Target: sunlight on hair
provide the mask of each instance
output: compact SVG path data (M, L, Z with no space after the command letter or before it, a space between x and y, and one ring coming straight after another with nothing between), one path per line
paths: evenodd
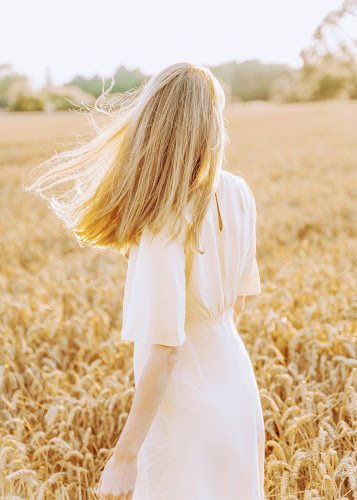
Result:
M229 141L222 112L225 105L225 96L221 86L208 67L184 62L171 65L143 82L139 88L120 94L109 94L114 82L97 100L94 106L84 105L84 109L79 111L85 113L91 128L90 139L77 141L31 170L29 185L23 186L25 190L37 194L46 199L59 218L72 230L80 245L88 245L114 248L127 257L131 246L138 243L138 239L145 228L155 234L167 227L173 239L180 236L185 220L188 224L184 242L199 252L198 238L209 203L218 181L219 172L225 159L225 144Z

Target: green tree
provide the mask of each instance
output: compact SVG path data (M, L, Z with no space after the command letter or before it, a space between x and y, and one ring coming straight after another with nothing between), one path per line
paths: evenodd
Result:
M0 108L7 108L9 104L9 92L12 86L17 82L23 81L23 82L27 81L27 77L14 71L10 64L1 64L0 67Z
M115 83L112 90L113 93L118 92L122 93L128 90L133 89L139 87L146 77L139 69L132 70L128 70L125 66L121 65L115 72L114 77Z
M344 22L349 18L357 19L357 0L344 0L341 7L328 13L323 20L317 27L312 38L312 42L310 46L302 50L300 54L303 61L302 78L309 79L316 75L320 75L320 80L313 90L312 95L312 99L323 99L333 97L341 93L344 88L349 97L355 99L357 98L357 38L349 33L345 28Z
M85 91L90 93L96 97L100 96L102 92L102 87L103 83L101 77L98 75L96 75L91 78L86 78L80 75L76 75L69 83L69 85L74 85Z
M264 64L257 60L250 60L240 63L234 62L214 67L212 70L214 74L230 85L232 94L232 100L241 100L245 101L254 100L267 100L270 96L270 87L273 81L279 77L289 75L292 70L287 65L275 64Z
M116 71L114 75L114 85L110 93L122 93L128 90L139 87L146 77L139 69L129 70L124 66L122 64ZM96 97L100 96L105 88L109 87L111 82L111 78L104 79L98 75L96 75L91 78L86 78L80 75L76 75L69 83L71 85L75 85L85 91L90 93ZM104 89L103 87L103 79L104 81Z
M41 99L35 96L20 94L18 94L15 100L10 104L9 109L11 111L43 111L44 107L43 103Z

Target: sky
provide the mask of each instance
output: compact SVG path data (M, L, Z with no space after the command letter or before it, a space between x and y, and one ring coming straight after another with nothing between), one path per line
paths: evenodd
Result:
M0 64L10 63L15 70L29 76L35 89L43 86L48 70L55 84L59 85L68 81L78 73L91 78L95 73L108 78L122 63L129 69L139 68L148 75L158 72L166 66L181 61L185 61L213 66L234 60L240 62L249 59L257 59L266 63L285 63L293 67L301 67L300 51L310 44L314 30L328 12L341 6L343 0L124 0L31 0L11 0L4 3L1 8L2 20L0 31Z

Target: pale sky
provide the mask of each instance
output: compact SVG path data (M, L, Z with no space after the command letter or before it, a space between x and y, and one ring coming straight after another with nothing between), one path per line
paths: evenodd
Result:
M122 63L130 69L138 67L146 74L152 74L173 63L183 61L206 64L212 66L234 60L238 62L254 58L263 62L286 63L293 67L301 67L300 50L309 45L315 29L329 11L341 7L341 0L121 0L7 0L1 6L0 47L0 64L11 63L16 71L29 75L35 89L44 83L47 67L49 68L55 84L65 83L78 73L88 77L97 73L105 77L110 76Z

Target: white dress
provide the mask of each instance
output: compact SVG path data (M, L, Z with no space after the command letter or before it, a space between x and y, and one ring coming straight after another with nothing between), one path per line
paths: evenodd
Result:
M243 178L221 169L216 193L217 199L213 196L203 224L201 245L205 250L205 254L189 251L187 256L180 239L170 242L164 231L152 239L144 230L138 245L133 246L130 251L124 295L121 340L134 342L134 378L137 385L152 344L182 345L180 357L170 376L164 397L138 455L138 468L133 500L264 500L264 422L258 389L251 361L233 320L233 305L238 295L261 294L260 278L256 258L256 206L252 192ZM219 226L219 211L223 222L222 231Z

